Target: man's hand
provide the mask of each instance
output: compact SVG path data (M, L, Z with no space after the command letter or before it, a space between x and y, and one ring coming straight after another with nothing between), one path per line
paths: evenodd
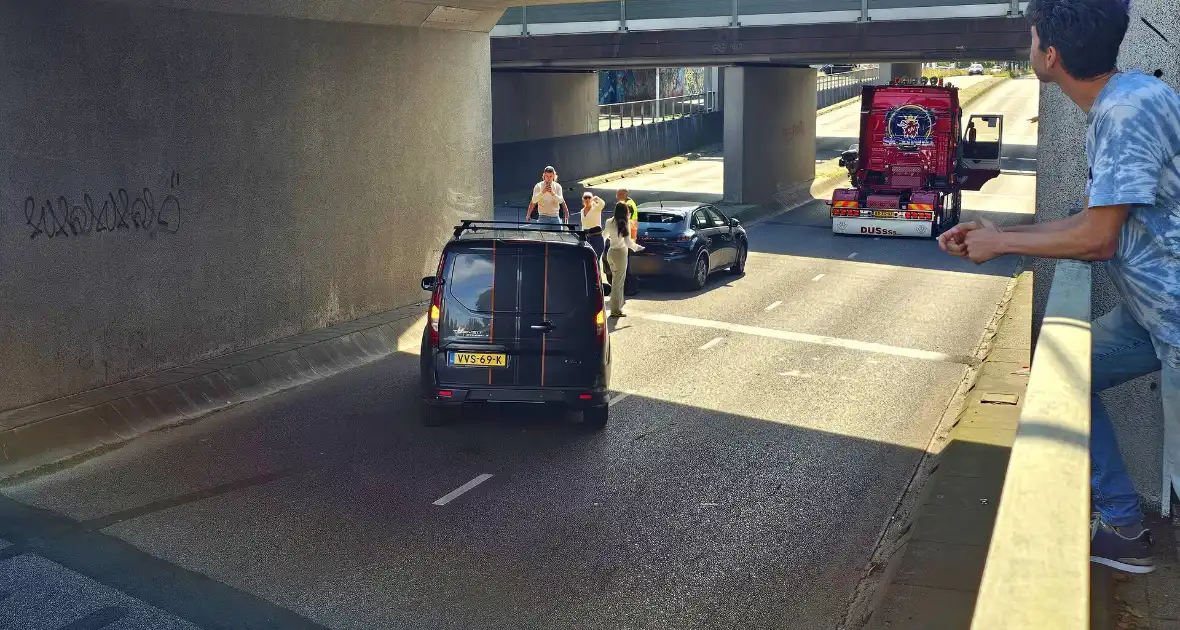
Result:
M962 258L967 258L967 252L964 242L968 233L983 227L980 222L969 222L961 223L941 234L938 238L938 244L943 251L955 256Z
M963 240L963 246L966 252L966 257L976 264L982 264L1003 255L1003 233L996 225L982 218L979 222L982 226L966 233Z

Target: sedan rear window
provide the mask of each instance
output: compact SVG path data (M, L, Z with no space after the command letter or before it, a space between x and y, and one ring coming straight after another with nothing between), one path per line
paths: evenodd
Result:
M675 224L683 221L683 215L664 212L648 212L640 211L638 214L638 220L640 223L661 224Z

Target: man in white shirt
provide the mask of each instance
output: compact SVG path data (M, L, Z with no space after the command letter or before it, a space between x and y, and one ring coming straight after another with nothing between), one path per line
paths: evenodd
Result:
M536 221L540 223L557 224L568 223L569 210L563 196L561 185L556 181L557 175L553 166L546 166L543 172L542 181L535 185L531 201L525 216L532 220L534 208L537 214Z

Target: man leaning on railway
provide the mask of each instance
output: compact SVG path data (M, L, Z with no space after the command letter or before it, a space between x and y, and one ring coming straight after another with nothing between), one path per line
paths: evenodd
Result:
M1000 229L986 220L960 225L939 237L943 250L979 263L1007 254L1106 262L1121 299L1114 310L1093 322L1091 429L1092 500L1097 511L1092 524L1091 561L1138 574L1154 570L1151 532L1144 527L1139 497L1126 470L1111 422L1097 392L1160 370L1164 425L1161 513L1169 515L1173 488L1180 488L1180 95L1154 76L1116 69L1118 51L1128 26L1127 0L1033 0L1026 12L1032 24L1031 64L1041 82L1055 83L1088 115L1086 208L1063 220Z

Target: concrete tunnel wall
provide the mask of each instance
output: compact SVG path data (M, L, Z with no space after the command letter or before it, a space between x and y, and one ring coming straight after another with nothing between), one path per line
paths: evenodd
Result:
M425 299L418 280L437 265L437 253L457 219L489 216L491 208L491 86L488 36L484 33L339 23L82 2L0 2L0 127L7 143L0 159L0 356L3 365L0 410L69 394Z
M497 71L492 73L493 143L507 143L593 133L598 132L598 77L596 72L523 72Z
M1043 85L1040 94L1037 204L1036 219L1040 222L1064 218L1083 207L1086 176L1085 136L1087 129L1086 115L1056 86ZM1158 510L1161 491L1162 412L1158 373L1131 382L1106 392L1103 397L1114 423L1127 466L1138 491L1147 501L1143 508L1150 511ZM1138 69L1150 73L1157 69L1164 70L1164 81L1180 90L1180 58L1176 46L1180 41L1180 16L1174 0L1142 0L1132 4L1131 24L1120 54L1120 69ZM1054 261L1034 259L1031 264L1034 275L1034 334L1039 330L1053 277ZM1119 299L1103 264L1093 264L1093 315L1097 317L1111 310ZM1144 17L1171 41L1170 45L1140 20Z

